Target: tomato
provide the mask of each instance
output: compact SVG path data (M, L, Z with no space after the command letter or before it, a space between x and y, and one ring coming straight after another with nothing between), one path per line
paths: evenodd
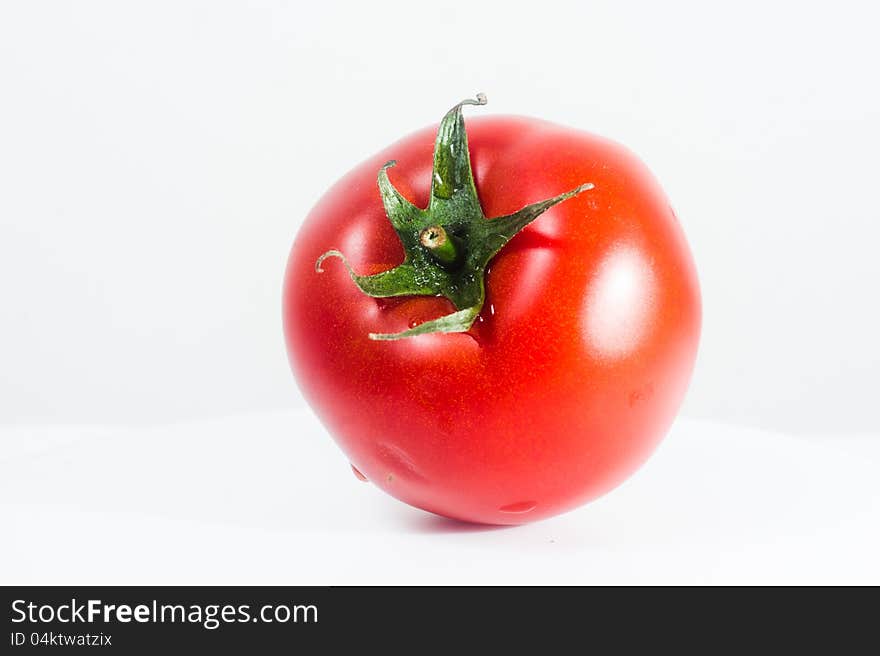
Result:
M355 168L331 188L309 214L296 237L288 262L283 293L283 322L290 363L304 395L359 474L394 497L427 511L471 522L517 524L553 516L597 497L619 484L647 459L668 429L682 401L696 357L701 317L698 281L686 239L667 198L648 168L627 149L605 138L531 118L496 116L468 119L466 132L458 105L442 122L433 159L436 126L410 135ZM450 265L428 248L438 233L393 218L395 203L420 218L435 201L458 263ZM553 196L552 202L509 235L486 237L494 220ZM389 292L380 275L420 261L435 278L415 272ZM461 214L481 209L484 216L458 223ZM375 180L380 170L386 181L381 194ZM324 260L329 250L347 261ZM444 196L446 183L462 191ZM467 206L468 189L477 191Z

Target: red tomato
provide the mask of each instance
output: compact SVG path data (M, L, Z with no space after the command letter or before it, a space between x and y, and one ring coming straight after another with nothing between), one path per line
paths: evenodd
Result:
M330 189L311 212L296 237L286 270L283 317L289 360L303 393L357 471L384 491L416 507L461 520L494 524L520 524L566 511L614 488L646 460L668 429L683 398L696 356L701 314L697 275L683 232L664 193L644 164L619 144L591 134L529 118L492 116L466 121L474 181L485 217L499 217L587 182L594 187L548 209L508 242L492 259L485 277L486 301L468 332L426 334L395 341L374 341L369 333L396 333L457 310L447 298L432 296L370 297L355 285L341 262L329 259L316 274L315 261L330 248L344 252L355 273L368 276L392 269L404 261L404 248L383 207L375 176L388 159L398 160L388 177L404 197L422 209L430 202L435 127L423 130L400 141L358 166Z

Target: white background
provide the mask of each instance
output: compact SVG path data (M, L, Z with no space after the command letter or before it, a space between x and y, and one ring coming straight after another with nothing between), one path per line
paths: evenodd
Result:
M45 485L63 486L78 479L62 446L113 434L118 444L139 444L138 435L189 435L189 464L200 468L206 456L196 447L201 430L216 430L219 416L241 429L241 446L261 439L245 420L291 427L292 459L307 461L333 445L307 415L286 363L280 329L280 283L292 236L312 204L336 178L375 151L420 126L435 123L451 104L485 90L490 104L470 111L529 114L614 137L641 155L663 183L689 236L701 277L705 315L701 354L679 429L680 445L717 426L729 445L753 444L755 451L739 454L744 470L730 481L750 480L752 466L783 443L793 449L790 457L778 456L779 479L760 494L782 490L794 480L784 464L820 442L835 454L811 460L817 468L801 480L812 495L850 489L827 479L818 463L851 458L854 469L840 468L845 481L875 455L880 431L880 15L871 2L5 2L0 4L0 425L8 481L31 459L65 463ZM73 522L70 508L12 491L8 510L22 536L33 528L25 519L46 512ZM317 484L322 494L364 503L360 487L349 489L338 452ZM841 492L832 519L877 498L875 482L859 492ZM741 580L737 570L689 569L682 563L682 580ZM141 484L161 488L176 458L156 456L155 479L132 473ZM455 535L516 545L516 537L539 529ZM296 505L275 504L283 522L266 530L285 531L306 511ZM174 488L185 508L202 483L203 469L192 473L191 487ZM87 581L89 572L73 563L49 571ZM407 525L376 516L380 529L408 536ZM640 533L615 535L614 539L650 550ZM122 512L93 507L74 492L76 512ZM755 528L757 538L742 537L744 550L774 537ZM21 553L44 553L34 549L40 534L20 540ZM134 452L105 456L105 474ZM669 477L689 469L686 453L671 465ZM573 526L599 530L585 509ZM739 442L726 425L755 426ZM216 464L235 467L236 451L219 454ZM120 565L118 579L143 576ZM185 512L173 521L212 520ZM682 521L700 524L686 505Z

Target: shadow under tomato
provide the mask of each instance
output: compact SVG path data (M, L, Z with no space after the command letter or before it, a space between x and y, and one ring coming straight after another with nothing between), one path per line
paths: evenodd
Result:
M415 532L426 534L449 534L472 533L483 533L515 528L515 525L504 525L482 524L463 521L425 512L410 514L405 519L406 524Z

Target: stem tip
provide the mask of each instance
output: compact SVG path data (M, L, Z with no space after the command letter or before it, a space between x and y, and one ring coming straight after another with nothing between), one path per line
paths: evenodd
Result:
M419 236L420 243L427 248L434 250L440 248L446 243L448 238L445 230L440 225L435 225L422 230Z

